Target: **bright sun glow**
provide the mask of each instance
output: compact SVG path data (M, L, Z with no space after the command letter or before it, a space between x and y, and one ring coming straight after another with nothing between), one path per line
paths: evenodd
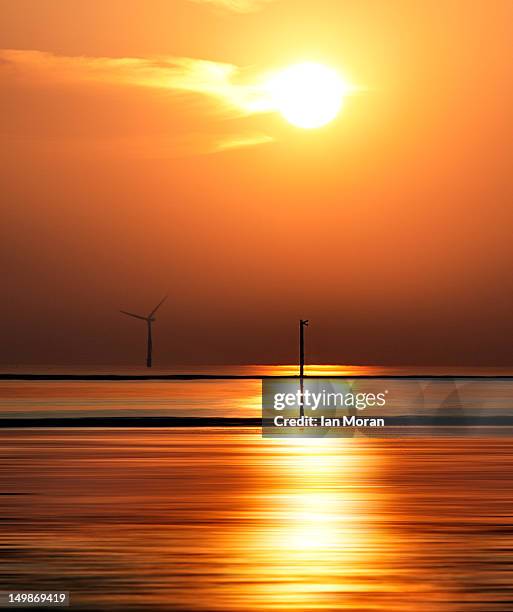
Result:
M288 122L298 127L306 129L318 128L332 121L340 111L344 96L347 92L348 88L336 71L323 65L311 62L306 62L291 66L275 74L269 81L267 85L273 104L276 108Z

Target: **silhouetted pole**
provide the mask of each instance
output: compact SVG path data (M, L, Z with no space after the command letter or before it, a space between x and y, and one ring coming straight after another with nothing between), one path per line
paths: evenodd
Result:
M304 351L304 327L308 325L309 321L300 319L299 324L299 337L300 377L300 390L301 394L300 407L300 416L304 416L303 396L304 384L304 364L305 360Z
M152 326L151 328L152 322L150 318L147 322L148 326L147 350L147 360L146 364L148 368L152 368Z

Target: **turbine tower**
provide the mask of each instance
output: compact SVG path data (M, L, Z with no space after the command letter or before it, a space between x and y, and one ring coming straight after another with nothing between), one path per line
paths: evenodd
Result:
M156 320L154 316L156 312L162 304L167 298L167 296L165 296L150 313L146 316L136 314L122 310L120 312L129 316L146 321L147 323L147 354L146 365L148 368L152 368L152 323Z

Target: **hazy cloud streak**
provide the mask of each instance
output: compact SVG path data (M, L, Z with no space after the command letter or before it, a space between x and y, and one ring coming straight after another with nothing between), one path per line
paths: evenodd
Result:
M213 5L236 12L245 13L256 11L260 9L265 5L273 1L274 0L190 0L193 2Z
M233 64L183 57L119 58L78 56L73 57L32 50L0 50L0 76L5 81L13 78L33 84L40 84L44 87L63 84L79 85L96 84L136 87L167 91L171 93L190 93L210 98L214 103L213 108L221 112L224 118L234 118L245 117L272 110L263 86L263 77L248 76L241 68ZM265 134L230 133L205 136L204 140L210 139L211 145L205 142L199 147L192 146L187 142L185 146L180 138L176 145L179 151L213 152L234 148L252 146L272 141L272 137ZM196 134L193 142L202 142ZM144 144L143 149L149 151L148 145Z
M235 65L199 59L179 57L125 58L59 56L45 52L29 50L1 50L0 55L0 66L9 71L14 70L23 76L48 80L76 82L84 81L155 88L195 93L217 98L221 103L242 115L248 115L271 110L269 102L266 100L265 91L259 83L249 83L244 78L241 69Z

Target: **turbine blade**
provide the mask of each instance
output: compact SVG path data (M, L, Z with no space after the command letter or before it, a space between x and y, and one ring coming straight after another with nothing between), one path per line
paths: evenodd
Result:
M120 312L129 316L147 321L149 319L146 317L142 316L129 312L122 310L120 310Z
M163 303L167 298L168 296L166 295L158 304L150 313L148 316L148 318L152 318L158 309Z

